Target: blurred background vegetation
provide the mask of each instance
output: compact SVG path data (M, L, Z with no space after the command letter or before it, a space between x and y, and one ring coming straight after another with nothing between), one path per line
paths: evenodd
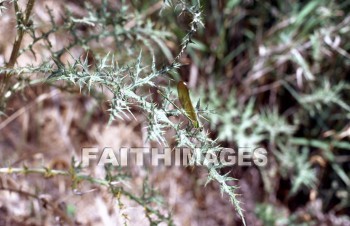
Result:
M180 67L169 72L171 79L187 81L195 104L200 98L201 104L216 112L205 116L209 121L201 120L213 139L217 139L222 147L264 147L268 152L268 163L266 167L228 167L220 169L221 173L237 179L238 191L247 225L350 225L350 5L350 1L330 1L322 0L300 1L208 0L201 2L200 8L203 25L190 38L191 42L179 59ZM48 76L58 72L44 67L45 57L36 56L34 61L32 52L39 52L44 56L47 49L40 47L34 50L30 44L17 61L18 70L6 71L5 63L9 59L15 34L15 22L12 3L5 1L1 20L3 36L0 40L0 62L3 72L17 74L15 84L21 87L7 100L0 123L1 159L5 159L2 166L37 165L50 162L51 166L66 168L70 161L71 153L87 146L143 145L148 136L143 133L142 114L131 108L138 121L124 117L124 122L111 112L114 121L107 130L109 104L106 100L111 99L97 89L91 92L71 85L44 81ZM47 7L57 7L49 14L43 1L37 1L33 11L34 24L41 34L57 33L54 39L49 39L52 49L49 55L69 61L71 55L93 65L109 53L114 54L118 63L124 64L139 57L140 49L133 47L139 42L144 46L142 56L145 61L151 62L153 53L156 59L154 67L160 68L170 64L181 49L189 31L192 18L189 13L180 14L177 7L161 9L163 4L171 5L171 1L111 1L106 8L101 7L101 1L89 1L85 4L69 0L58 3L47 1ZM170 222L180 225L242 225L241 220L230 203L220 196L218 185L210 184L205 187L205 173L200 169L165 169L129 173L131 183L138 184L148 175L143 191L150 197L156 197L156 193L148 192L146 185L149 181L164 198L168 209L175 221L169 221L160 217L160 221ZM87 207L72 198L62 201L61 197L69 193L59 181L43 182L41 178L19 177L27 183L19 187L29 187L34 183L40 194L50 194L50 198L73 208L76 212ZM89 25L103 19L106 26L112 23L125 28L136 27L131 33L125 32L125 36L106 34L101 41L88 34L94 28ZM125 211L134 205L123 200L124 206L118 206L124 223L141 215ZM10 201L7 197L2 199L1 219L16 207L3 204ZM173 80L158 76L154 82L165 87ZM98 208L108 208L99 201L89 205ZM70 21L63 21L63 13L72 17ZM64 155L57 157L57 151L65 149ZM136 220L131 220L130 225L142 224ZM137 203L142 206L149 204L145 200ZM48 42L45 36L39 41ZM57 88L62 94L56 97ZM144 92L155 93L151 88ZM66 37L66 30L73 31ZM36 64L40 65L40 70L35 69ZM97 10L98 20L93 15ZM33 65L30 70L25 65ZM32 39L23 42L33 43ZM170 185L176 185L173 191ZM94 31L101 34L101 30Z
M183 68L183 75L190 80L192 75L201 97L220 114L209 115L210 127L218 138L226 146L264 146L269 152L269 167L258 169L263 191L256 187L243 197L244 203L258 192L254 214L266 225L349 225L349 218L341 223L340 216L350 214L349 203L349 166L349 140L350 122L349 79L350 47L349 40L350 18L349 11L350 1L233 1L206 1L203 6L205 22L205 27L194 39L195 44L189 47L188 56L191 62L187 68ZM238 178L254 170L240 169L234 177Z

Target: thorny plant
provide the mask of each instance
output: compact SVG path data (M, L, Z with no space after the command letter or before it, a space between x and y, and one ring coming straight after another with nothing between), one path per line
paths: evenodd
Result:
M157 29L151 21L141 21L142 15L134 14L130 16L130 9L123 5L117 10L109 8L107 1L103 0L101 6L96 9L92 5L86 4L88 15L83 17L75 17L69 10L62 25L57 25L51 9L47 9L51 23L51 29L39 33L29 17L35 1L29 0L24 12L20 9L16 0L13 2L16 14L17 28L17 35L10 61L4 67L0 68L1 80L1 104L4 112L8 100L12 95L28 86L44 82L49 85L54 86L66 91L72 84L79 87L81 92L88 93L102 92L113 96L110 100L110 122L127 117L133 117L134 112L138 110L144 114L148 122L148 139L157 141L164 145L168 145L165 136L169 129L173 129L178 146L193 148L200 147L200 153L192 153L195 155L218 154L222 149L216 140L211 139L206 131L197 131L189 124L172 122L171 116L178 116L182 113L173 109L167 100L175 100L170 88L157 83L157 79L171 76L181 66L179 60L192 40L194 35L199 27L203 26L201 10L199 0L194 6L184 1L166 1L165 5L173 7L180 10L180 14L191 15L190 29L184 39L179 54L172 60L170 64L156 61L156 51L160 50L171 60L171 54L164 41L171 35L166 31ZM83 176L79 174L79 169L72 164L71 172L64 172L47 169L1 169L1 173L40 173L52 176L59 174L70 175L74 183L84 180L109 186L113 194L124 194L146 208L146 212L157 216L160 221L165 221L171 224L171 220L148 206L148 202L152 195L145 200L137 197L120 188L112 186L118 179L110 175L111 170L107 170L109 177L103 180ZM245 225L243 213L235 186L230 185L234 179L227 174L221 175L218 171L224 166L203 162L208 171L208 182L215 181L219 183L222 192L228 195ZM14 67L19 55L29 52L36 58L37 54L34 47L40 43L46 45L49 56L43 59L49 59L37 65L29 65L22 67ZM50 37L63 32L73 38L68 44L58 49L53 48ZM151 87L158 87L166 97L162 106L156 102L153 96L144 91ZM62 60L76 48L82 48L87 54L83 57L70 56L69 63ZM21 41L25 32L31 36L32 42L28 45L20 49ZM114 45L118 51L114 53L106 53L100 50L109 45ZM41 74L45 78L31 79L30 74ZM147 64L143 56L151 55L151 63ZM149 220L152 225L157 222L150 215ZM85 33L79 32L79 26L85 27ZM95 59L91 62L88 57L90 53ZM146 55L142 50L142 47L149 51ZM113 42L108 43L107 38L112 38ZM136 62L128 61L136 57ZM103 45L102 40L109 44ZM68 83L59 83L60 80Z
M26 167L20 168L0 168L0 173L11 174L21 174L25 175L32 174L39 174L46 178L49 178L62 175L71 178L73 192L79 196L85 193L80 191L78 185L83 181L88 181L94 184L107 187L112 195L117 199L120 210L125 206L120 198L123 195L141 206L143 206L145 210L145 214L151 225L156 225L162 222L164 222L170 225L174 225L171 214L165 214L156 208L164 204L161 198L148 182L146 178L142 187L142 193L139 195L130 192L123 188L124 187L119 185L128 179L129 175L121 170L116 171L115 168L110 165L105 165L106 174L105 178L97 178L90 176L83 172L83 169L80 164L72 160L70 168L68 171L58 170L47 168L30 168ZM69 225L75 225L68 214L68 210L63 211L59 208L55 204L41 198L37 195L21 190L1 186L0 185L0 190L5 190L21 194L28 198L28 197L37 199L52 206L55 214L64 222ZM123 215L125 226L128 221L127 216Z

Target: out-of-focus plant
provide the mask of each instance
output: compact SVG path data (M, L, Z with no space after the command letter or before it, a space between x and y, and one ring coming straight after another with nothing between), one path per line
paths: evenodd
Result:
M349 165L340 159L348 159L350 147L349 136L349 92L350 38L349 28L350 24L349 3L312 0L307 2L277 1L212 1L205 2L206 14L206 31L210 30L218 35L210 38L206 33L200 33L194 37L194 45L190 46L188 51L196 70L192 77L196 78L195 73L201 75L195 80L200 87L199 95L205 104L222 113L207 116L212 129L216 129L218 139L233 146L263 146L271 153L267 167L259 167L265 190L265 198L272 202L272 196L278 199L278 192L286 181L290 182L289 197L298 197L298 194L317 191L317 198L324 201L324 209L332 208L331 202L337 203L340 214L347 210L349 201L339 201L336 190L349 190ZM335 183L335 187L327 186ZM287 202L293 202L292 198Z

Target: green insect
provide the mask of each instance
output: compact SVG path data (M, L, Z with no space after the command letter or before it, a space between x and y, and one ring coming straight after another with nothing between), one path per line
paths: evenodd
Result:
M178 96L181 104L183 108L185 111L186 115L188 118L192 123L195 128L199 128L199 122L195 108L194 108L189 94L189 90L186 83L182 81L179 81L177 85Z
M174 103L165 95L159 90L157 92L163 96L166 99L175 107L181 112L190 120L194 127L194 128L198 128L201 130L204 128L200 127L200 123L197 117L197 113L194 107L193 107L191 99L190 100L189 90L185 82L181 81L179 81L177 86L178 96L183 109L180 108Z

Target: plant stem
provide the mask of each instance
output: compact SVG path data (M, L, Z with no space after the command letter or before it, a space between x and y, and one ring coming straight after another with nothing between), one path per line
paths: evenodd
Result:
M17 25L17 33L9 61L6 65L7 68L13 68L17 60L20 48L25 31L26 30L22 27L27 27L29 23L29 18L35 2L35 0L28 0L28 2L25 11L23 21L20 17L20 9L19 9L17 1L14 1L14 6L16 15ZM9 85L9 80L11 76L11 74L7 73L3 73L5 74L0 75L0 104L3 105L4 103L4 94L7 89L8 89Z

